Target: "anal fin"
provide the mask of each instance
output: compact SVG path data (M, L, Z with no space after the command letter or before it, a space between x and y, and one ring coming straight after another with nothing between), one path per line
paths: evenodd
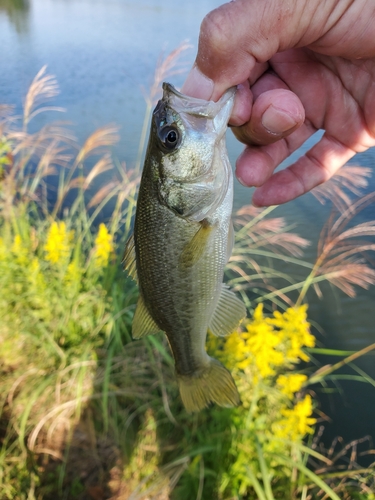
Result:
M137 303L132 326L132 335L133 339L139 339L147 335L155 334L160 331L160 329L152 318L147 308L141 295L140 295Z
M233 332L239 325L246 316L246 308L244 304L227 286L223 284L220 297L215 310L211 318L208 326L210 331L217 336L225 336Z

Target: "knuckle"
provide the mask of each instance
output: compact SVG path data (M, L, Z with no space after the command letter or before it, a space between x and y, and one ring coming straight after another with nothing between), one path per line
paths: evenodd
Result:
M225 4L207 14L202 22L200 30L200 42L210 47L211 52L217 53L221 55L229 50L232 44L233 28L231 25L231 18Z

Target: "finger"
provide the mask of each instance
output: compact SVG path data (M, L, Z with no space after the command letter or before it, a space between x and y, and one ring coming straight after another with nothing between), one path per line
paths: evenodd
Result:
M250 120L252 109L253 100L253 96L252 92L249 87L249 82L244 83L239 85L238 84L233 107L229 122L230 126L240 126L244 124Z
M309 122L305 122L304 124L289 136L272 144L264 146L248 146L238 158L236 164L236 175L241 184L248 187L258 187L263 185L273 174L277 166L294 152L310 137L316 132L316 128Z
M253 146L247 148L237 161L237 176L244 185L253 186L261 186L270 179L277 165L291 154L313 133L318 129L326 129L326 135L321 145L317 145L313 152L317 154L317 162L325 166L327 154L321 146L340 144L340 150L349 151L345 156L344 162L353 155L352 151L359 152L367 149L375 144L375 139L368 129L363 116L363 112L357 101L346 89L336 74L328 69L325 65L311 59L309 51L296 50L277 55L271 62L278 75L281 74L283 79L301 99L306 110L307 121L289 136L273 144L259 147ZM267 189L272 184L268 184L254 196L255 203L269 204L287 201L287 194L280 200L278 195L267 197ZM314 186L317 182L314 175L311 181ZM266 80L264 75L259 81L259 85ZM253 85L254 96L259 92ZM276 175L275 180L280 181L280 174ZM290 194L292 200L297 194ZM289 188L294 192L293 183ZM261 193L266 197L261 201ZM331 139L326 144L326 137ZM277 186L272 188L277 190Z
M326 133L320 141L295 163L286 169L276 173L269 178L262 186L255 190L252 201L255 206L265 206L282 204L292 200L302 195L331 178L337 171L341 167L351 158L356 154L356 151L348 147Z
M304 107L299 99L294 93L289 90L279 88L261 93L252 106L251 116L249 121L240 127L231 128L234 134L238 140L246 144L254 144L263 145L270 144L277 141L290 134L303 124L305 117Z
M269 66L268 63L262 64L257 63L254 67L250 80L247 80L243 83L237 85L237 90L234 101L234 104L229 122L231 126L240 126L246 123L250 120L252 108L254 90L249 88L268 70Z
M204 19L201 26L198 51L196 62L182 90L187 94L205 99L217 100L229 88L244 82L249 79L257 63L265 63L276 53L295 46L302 46L315 42L340 18L346 5L342 6L342 2L328 2L324 0L311 1L291 0L285 3L278 0L270 0L265 3L258 0L238 0L223 5L209 13Z
M240 117L240 111L243 111L241 118L246 116L244 111L246 108L245 98L249 98L243 92L239 93L238 104L237 103L237 95L232 116L230 121L231 125L245 125L241 130L236 129L232 129L238 139L246 144L266 144L274 142L289 134L296 128L302 124L305 114L303 106L299 99L278 76L263 65L256 64L257 76L251 83L251 93L255 103L254 110L251 105L252 116L250 113L247 120L234 122L233 117L235 110ZM266 111L266 116L262 116Z

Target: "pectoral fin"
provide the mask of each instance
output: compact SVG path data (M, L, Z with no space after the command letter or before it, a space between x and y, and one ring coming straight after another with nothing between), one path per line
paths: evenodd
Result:
M133 233L129 238L126 244L124 253L122 261L124 270L128 272L129 276L136 281L138 281L136 265L136 259L134 239Z
M200 222L200 226L198 230L194 236L191 241L186 244L180 257L180 262L184 267L188 267L192 266L199 261L203 254L209 244L210 238L213 230L213 226L211 226L205 219Z
M236 297L234 293L223 284L221 294L218 303L209 323L209 329L215 336L225 336L233 332L239 325L246 316L246 308L242 301Z
M160 331L160 329L152 318L147 308L141 295L140 294L137 304L133 320L132 329L132 335L133 339L139 339L147 335L155 334Z

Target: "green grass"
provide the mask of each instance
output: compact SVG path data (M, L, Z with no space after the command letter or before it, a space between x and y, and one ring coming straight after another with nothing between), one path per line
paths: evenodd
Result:
M371 199L372 195L354 200L352 210L343 205L341 214L328 221L322 233L315 265L303 260L303 248L309 243L292 232L293 227L275 215L277 207L264 210L244 207L233 216L237 231L235 251L227 269L227 279L248 305L250 321L226 339L209 338L208 348L232 370L244 404L235 410L212 407L194 416L186 413L179 398L172 358L165 337L161 334L135 342L131 341L131 324L138 293L136 284L121 271L121 255L132 226L141 159L145 148L145 131L141 138L137 164L133 170L113 160L110 151L118 135L113 125L96 130L79 149L68 132L50 123L31 136L27 126L41 108L36 105L57 94L57 82L43 70L37 76L25 100L25 114L18 129L9 109L0 106L0 373L2 390L0 396L0 500L109 498L198 500L261 499L374 499L375 468L362 468L353 455L357 442L333 453L319 449L319 411L313 398L316 384L327 385L344 376L374 385L374 381L353 364L353 360L375 348L371 346L358 353L336 352L314 347L304 306L308 290L320 293L319 282L328 281L352 295L356 286L368 287L375 279L373 268L364 253L373 250L374 223L354 226L353 218ZM160 63L148 101L146 124L157 92L183 48L179 49ZM315 365L307 360L315 354L337 355L339 362L314 373ZM298 269L294 275L277 270L279 260ZM255 290L259 299L249 302ZM287 384L294 380L295 387L287 389ZM340 371L346 365L352 374ZM53 196L52 175L57 191ZM356 230L347 229L349 221ZM264 304L264 313L256 302Z

